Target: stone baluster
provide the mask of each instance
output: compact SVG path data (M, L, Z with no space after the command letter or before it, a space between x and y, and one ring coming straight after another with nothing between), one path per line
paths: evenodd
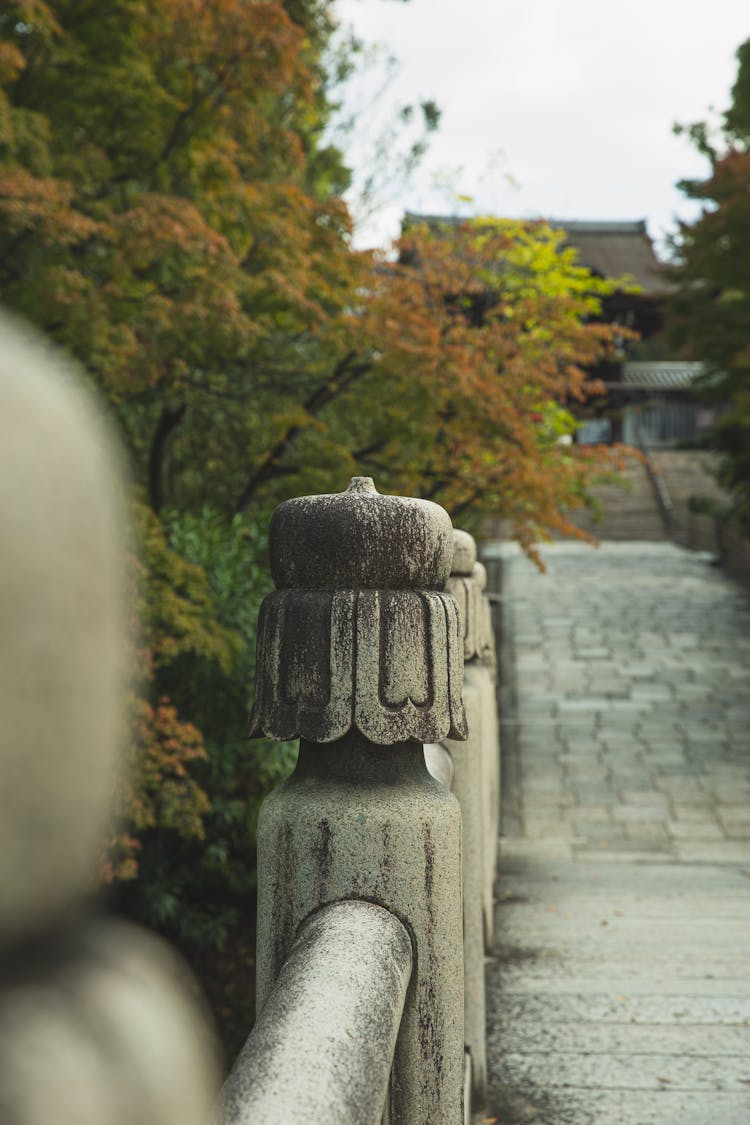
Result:
M396 1046L385 1120L402 1125L459 1125L463 1117L463 962L461 901L460 808L455 798L426 771L422 744L466 736L461 690L463 674L458 610L444 588L451 569L452 527L445 511L429 501L378 495L370 478L354 478L347 493L290 500L277 509L271 523L271 567L277 590L264 601L260 616L255 698L250 733L280 740L300 737L299 761L291 778L271 794L262 808L258 830L258 924L257 1001L260 1012L305 919L328 903L349 899L368 900L393 912L412 935L415 964Z
M477 690L478 708L476 714L467 706L467 716L472 744L476 742L482 762L482 834L483 890L482 894L485 943L487 949L491 948L493 940L493 892L497 858L499 818L500 778L499 743L493 650L490 646L486 600L486 571L476 558L476 544L472 536L456 529L453 571L446 587L458 601L464 624L464 695L471 686Z
M482 601L480 633L480 660L491 669L493 680L497 683L497 659L494 626L491 603L487 591L488 580L487 569L483 563L478 561L475 565L474 575L482 595Z
M121 740L125 629L121 504L111 435L65 365L24 329L2 317L0 323L0 713L0 1097L2 1121L26 1125L206 1125L215 1091L213 1060L202 1012L185 989L185 971L163 944L135 927L101 917L91 905Z
M472 674L478 679L482 700L482 722L483 738L487 751L485 842L485 854L488 860L485 874L486 882L486 898L491 904L497 864L498 840L500 827L501 775L501 755L499 726L497 684L497 662L491 604L487 592L487 571L483 563L476 561L473 571L473 578L480 592L478 666ZM493 937L493 913L491 908L485 919L486 927L485 931L487 948L491 948Z
M452 573L447 585L459 605L463 629L463 646L465 662L464 697L468 728L468 740L461 742L448 739L443 743L453 760L453 791L461 804L462 816L463 850L466 1043L471 1059L471 1077L473 1102L481 1104L486 1094L487 1067L486 1062L485 989L484 973L486 892L486 820L487 748L485 744L481 688L472 675L472 665L478 657L481 619L481 597L473 575L476 558L476 548L473 538L457 529L454 533L454 557Z

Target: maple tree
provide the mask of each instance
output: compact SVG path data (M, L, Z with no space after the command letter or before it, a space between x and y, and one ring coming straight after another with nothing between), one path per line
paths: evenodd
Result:
M184 464L175 501L201 499L228 446L244 457L263 439L266 424L257 418L257 435L248 419L267 405L261 389L290 376L332 301L342 304L350 283L346 211L337 199L317 190L316 161L306 154L306 139L318 124L314 76L305 61L309 40L279 2L164 0L157 4L120 0L103 11L83 2L15 4L2 18L10 37L0 201L4 300L42 326L85 364L112 402L139 476L157 510L167 498L164 461L170 438L179 426L217 433L226 403L245 406L242 433L227 432L204 453L198 482ZM326 183L336 161L326 158Z
M170 549L162 527L145 504L134 503L133 522L139 529L139 554L130 553L127 560L130 583L130 686L128 697L130 739L126 750L127 768L120 777L117 804L125 827L111 839L102 863L102 876L108 882L136 877L147 831L158 826L174 832L182 840L204 840L206 833L204 819L210 808L210 799L193 773L193 763L208 759L203 733L191 722L182 721L170 697L150 690L160 677L186 658L203 661L225 678L236 662L242 643L240 635L217 620L216 607L205 572Z
M711 166L706 179L685 181L680 186L688 197L703 204L699 218L692 223L682 222L673 241L674 262L669 272L677 286L667 308L670 335L686 356L704 363L706 371L699 384L699 392L710 399L731 405L711 435L711 444L722 454L720 479L734 494L735 510L745 528L750 531L750 314L750 39L737 49L738 69L729 109L725 112L720 132L716 137L705 123L697 123L684 130Z
M269 389L314 351L315 332L333 304L342 307L349 287L348 215L334 193L347 183L340 155L320 142L326 108L320 60L327 36L329 2L259 0L114 0L103 7L84 0L21 0L0 10L0 298L73 353L107 398L129 452L138 492L139 560L132 560L141 632L133 647L131 775L119 794L123 823L105 861L103 875L121 884L120 904L180 941L193 960L200 947L217 951L231 929L251 931L255 813L265 791L289 769L288 757L246 744L243 731L254 652L254 619L263 590L248 588L238 558L239 531L227 521L218 543L214 517L204 519L204 506L214 491L225 514L230 487L213 489L223 460L243 462L269 431L263 411ZM250 599L244 614L226 611L228 599L217 572L234 560L233 585ZM189 510L198 522L192 538L223 552L220 564L205 565L184 533ZM171 442L181 428L191 436L181 463L179 446L166 474ZM246 1028L250 986L237 1001Z
M701 214L694 223L682 222L672 245L676 260L669 271L678 288L669 306L672 335L690 355L708 364L708 380L720 394L731 392L749 379L750 373L750 348L747 329L750 322L750 272L747 267L750 239L750 39L737 51L740 65L731 108L725 114L720 136L714 138L706 124L696 123L685 130L711 167L706 179L683 181L680 186L686 195L702 204Z
M321 125L320 84L308 64L309 40L280 3L233 0L123 0L108 7L106 20L83 1L49 5L33 0L3 19L15 29L8 65L5 160L0 182L5 299L75 353L104 390L118 415L137 474L157 512L165 503L196 510L208 498L229 515L342 476L368 458L393 484L413 482L461 513L474 498L514 516L526 542L545 526L562 527L557 512L565 497L559 471L540 478L532 461L558 460L580 484L582 461L547 448L533 425L545 403L584 393L581 372L607 334L584 320L591 313L597 285L542 228L510 227L422 234L419 272L350 251L347 215L338 197L319 187L306 138ZM484 286L497 291L499 300L480 326L455 315L457 299ZM438 442L423 480L415 469L436 435ZM450 448L460 463L453 469L434 460ZM474 489L458 489L457 475L478 474ZM491 267L498 254L506 262L501 277ZM500 456L503 433L514 458ZM515 269L521 280L513 293L508 286ZM486 441L493 418L495 450ZM472 243L468 259L459 244Z
M17 0L0 11L0 298L75 355L109 403L131 457L141 558L132 560L140 633L134 642L132 774L120 797L124 822L104 867L128 909L196 950L218 950L248 930L254 874L254 818L263 793L290 768L290 752L245 742L243 726L252 682L257 605L268 588L263 533L272 506L292 494L340 490L352 473L372 474L381 489L440 500L464 526L476 526L488 514L509 518L526 549L550 530L576 534L564 511L585 502L587 483L610 465L609 454L562 443L576 429L570 407L595 389L585 373L613 344L612 329L597 320L600 299L611 289L580 267L558 233L542 223L483 221L409 228L394 255L353 251L349 215L340 197L348 177L341 155L324 141L329 110L324 55L334 24L330 0L60 0Z
M400 241L398 263L380 263L352 329L352 346L368 339L372 363L355 393L370 404L370 410L354 411L354 396L340 404L341 421L348 420L353 458L389 487L434 499L445 505L455 519L478 528L488 514L510 519L516 536L527 549L553 530L578 535L565 513L583 502L587 482L617 461L618 451L584 449L559 440L573 433L578 426L569 408L602 389L588 378L587 371L613 350L613 327L597 321L603 297L613 291L613 284L598 280L577 263L575 252L563 247L564 233L542 223L482 219L411 226Z

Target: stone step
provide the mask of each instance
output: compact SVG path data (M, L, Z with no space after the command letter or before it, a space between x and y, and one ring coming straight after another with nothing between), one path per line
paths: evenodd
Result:
M741 1125L750 1121L750 942L750 705L746 688L750 671L750 606L745 593L704 557L669 543L604 543L597 552L571 542L542 547L547 572L541 574L517 551L496 552L501 565L490 573L491 589L501 592L503 819L493 954L487 964L488 1068L491 1104L481 1120L530 1125Z
M719 463L718 455L702 451L680 451L665 450L651 452L650 457L656 471L661 475L674 506L686 505L691 496L706 496L719 502L727 502L728 495L715 478Z
M667 535L649 476L644 465L638 462L630 462L622 475L623 484L602 484L591 491L600 508L599 516L586 511L571 513L570 518L576 526L602 540L638 540L659 541L667 539Z

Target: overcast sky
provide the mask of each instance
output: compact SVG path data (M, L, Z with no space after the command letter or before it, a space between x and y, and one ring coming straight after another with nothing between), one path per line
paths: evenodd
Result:
M359 169L371 168L379 121L388 105L434 97L443 111L440 129L420 170L406 189L396 188L394 199L359 230L359 243L380 246L397 233L402 210L570 219L646 219L652 236L659 241L674 225L675 214L689 218L695 213L674 186L680 178L703 175L706 165L685 139L672 135L672 123L698 121L726 108L736 71L735 50L750 34L750 0L418 0L338 0L338 13L367 43L378 42L401 61L398 75L351 140L348 157ZM375 81L372 77L349 94L354 107L365 104Z

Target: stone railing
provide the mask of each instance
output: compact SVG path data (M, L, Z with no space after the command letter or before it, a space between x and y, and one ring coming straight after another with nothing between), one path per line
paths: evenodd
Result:
M315 1120L331 1125L459 1125L485 1096L484 950L491 937L499 781L492 636L475 545L435 503L378 494L369 478L356 478L346 493L288 501L275 512L271 528L271 567L277 589L262 605L252 733L301 741L294 774L265 801L259 824L257 1022L220 1095L218 1119L224 1125L287 1125ZM0 324L0 506L4 548L0 562L0 681L2 776L0 791L0 1102L15 1125L200 1125L214 1117L215 1072L204 1018L172 954L151 936L99 914L90 906L109 799L116 778L125 626L118 471L102 421L59 363L8 324Z
M472 537L452 528L445 510L427 501L380 495L369 478L354 478L347 493L290 500L276 511L271 526L271 569L277 588L261 608L252 734L301 741L297 770L265 802L258 826L257 1023L226 1084L221 1099L221 1125L304 1122L421 1125L459 1125L486 1094L484 952L492 936L492 904L499 803L499 770L494 651L484 574Z
M674 508L670 494L663 477L655 468L639 418L636 414L635 429L636 444L641 454L646 472L665 532L669 535L673 529L675 515Z

